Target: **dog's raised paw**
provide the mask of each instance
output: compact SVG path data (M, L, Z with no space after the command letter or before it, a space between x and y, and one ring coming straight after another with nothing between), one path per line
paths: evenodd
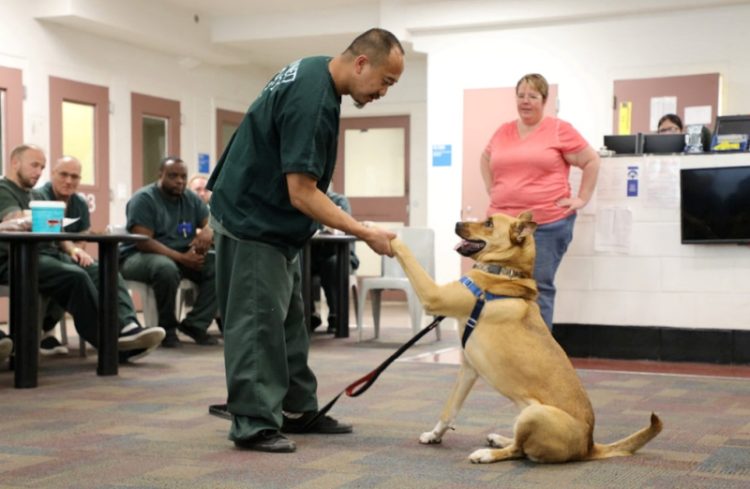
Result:
M495 459L492 454L494 450L490 449L479 449L470 454L469 458L472 463L491 463L495 461Z
M441 438L438 434L433 431L425 432L420 435L419 439L420 443L425 444L436 444L441 443Z

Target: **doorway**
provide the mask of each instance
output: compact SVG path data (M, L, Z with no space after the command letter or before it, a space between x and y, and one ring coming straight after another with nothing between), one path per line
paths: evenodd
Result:
M94 85L50 76L50 145L48 166L52 166L61 156L74 156L81 162L82 172L78 192L84 196L89 206L92 232L103 232L109 223L110 198L109 185L109 100L107 87Z
M350 200L353 217L360 221L371 221L385 227L400 227L409 225L409 174L410 116L389 116L383 117L343 118L340 122L337 163L332 182L333 191L343 194ZM360 260L359 276L380 276L380 258L364 242L356 242L356 252Z
M0 174L4 175L7 170L9 152L16 146L23 144L23 95L22 74L21 70L0 66Z
M171 155L180 156L180 102L136 93L131 93L132 140L132 188L133 192L157 180L159 164L164 157Z
M239 126L245 114L241 112L220 109L216 109L216 160L218 161L234 133Z

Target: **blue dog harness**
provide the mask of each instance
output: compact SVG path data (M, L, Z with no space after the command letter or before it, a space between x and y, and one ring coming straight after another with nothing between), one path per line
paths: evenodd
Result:
M466 324L462 338L462 347L464 348L469 338L473 332L486 301L501 299L513 298L512 296L502 295L498 295L483 291L470 279L465 276L460 278L460 282L468 288L477 299L476 303Z

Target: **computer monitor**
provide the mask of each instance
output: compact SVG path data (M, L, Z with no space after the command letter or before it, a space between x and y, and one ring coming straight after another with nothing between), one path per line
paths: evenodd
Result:
M714 132L714 135L737 134L742 134L750 136L750 114L746 115L717 116Z
M645 134L643 137L643 154L664 154L683 153L685 148L685 134Z
M608 149L613 151L618 155L623 155L641 154L641 133L633 135L604 135L604 146Z
M685 168L680 170L681 214L681 240L683 244L694 243L750 243L750 166L735 166L733 167Z

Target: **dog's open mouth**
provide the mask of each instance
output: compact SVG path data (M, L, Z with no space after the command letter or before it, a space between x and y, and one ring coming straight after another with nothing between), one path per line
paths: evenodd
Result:
M469 257L482 250L485 246L487 242L480 240L469 240L465 239L460 242L455 248L458 253L464 256Z

